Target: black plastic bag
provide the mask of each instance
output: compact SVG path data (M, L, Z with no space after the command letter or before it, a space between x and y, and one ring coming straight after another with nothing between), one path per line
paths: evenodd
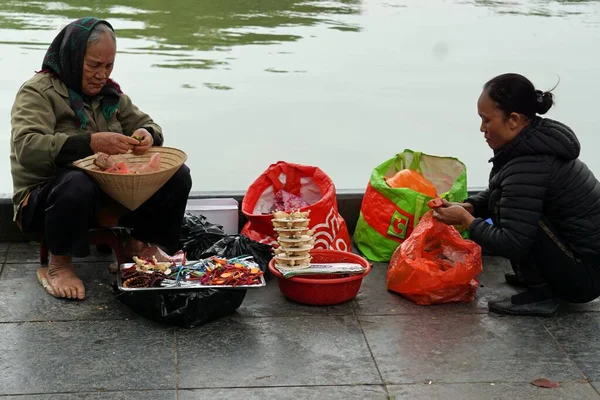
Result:
M232 236L227 236L215 243L200 255L200 259L206 258L214 256L229 258L244 256L245 255L252 256L254 261L259 264L260 269L265 273L273 256L272 250L272 246L254 241L243 235L234 235Z
M185 328L192 328L231 314L241 306L246 293L246 289L203 289L196 291L151 291L129 292L122 291L117 295L117 299L128 306L135 312L145 317L160 323L179 326Z
M140 315L160 323L174 325L186 328L192 328L231 314L240 307L245 297L246 289L217 289L142 291L136 292L120 291L115 285L118 300ZM203 215L199 216L189 213L185 213L182 225L182 230L180 240L184 251L188 260L197 260L209 257L214 255L229 258L247 255L252 256L264 273L272 257L272 247L252 240L243 235L227 236L221 226L210 223Z
M211 223L203 215L199 216L186 212L183 220L180 240L183 250L186 254L187 260L198 260L203 252L217 242L227 236L222 227Z

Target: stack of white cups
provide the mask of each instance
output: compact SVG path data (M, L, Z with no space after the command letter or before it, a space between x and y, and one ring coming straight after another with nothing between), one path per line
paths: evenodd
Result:
M278 236L278 240L279 248L275 249L275 265L287 269L300 269L309 267L311 260L310 252L314 246L314 231L309 230L309 212L294 212L288 213L281 211L273 212L273 222L274 229Z

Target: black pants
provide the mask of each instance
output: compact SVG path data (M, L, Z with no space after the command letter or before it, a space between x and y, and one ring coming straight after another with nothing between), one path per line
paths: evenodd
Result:
M600 296L600 259L596 260L579 256L571 252L565 242L561 240L558 234L546 218L542 218L538 235L533 247L528 255L520 260L512 260L511 264L516 273L522 276L528 285L536 285L549 284L555 295L563 300L574 303L585 303L593 300Z
M22 208L21 223L23 232L36 234L44 238L47 248L51 254L84 257L90 254L87 236L89 230L98 227L97 214L108 198L85 172L71 168L59 170L54 180L35 188L31 193L26 206ZM132 236L138 240L160 245L172 253L182 248L179 241L182 223L188 197L192 184L189 167L183 165L165 185L136 210L128 213L119 220L120 227L132 228Z

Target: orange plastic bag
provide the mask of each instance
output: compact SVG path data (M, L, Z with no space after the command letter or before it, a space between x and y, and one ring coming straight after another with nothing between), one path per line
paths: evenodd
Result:
M455 302L471 302L474 298L479 284L476 278L482 271L481 247L472 241L463 239L457 229L442 223L434 219L431 211L425 214L409 238L402 243L393 254L387 273L387 289L398 293L420 305L426 305Z
M433 198L437 197L437 191L433 183L431 182L418 172L410 169L404 169L399 171L391 178L386 178L386 183L393 188L408 188Z

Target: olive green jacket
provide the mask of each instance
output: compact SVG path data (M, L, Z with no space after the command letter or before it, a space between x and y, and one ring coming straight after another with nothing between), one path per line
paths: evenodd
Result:
M121 94L120 105L118 110L108 122L104 116L100 106L101 95L93 98L91 104L84 105L88 120L86 128L80 129L80 121L69 105L68 89L61 80L48 74L37 74L22 85L17 94L11 113L11 149L10 156L13 185L13 203L15 207L15 221L22 202L33 188L53 178L56 170L55 160L68 137L74 135L90 135L97 132L116 132L131 136L135 130L142 127L149 128L158 144L162 143L162 130L149 116L138 109L127 95Z

